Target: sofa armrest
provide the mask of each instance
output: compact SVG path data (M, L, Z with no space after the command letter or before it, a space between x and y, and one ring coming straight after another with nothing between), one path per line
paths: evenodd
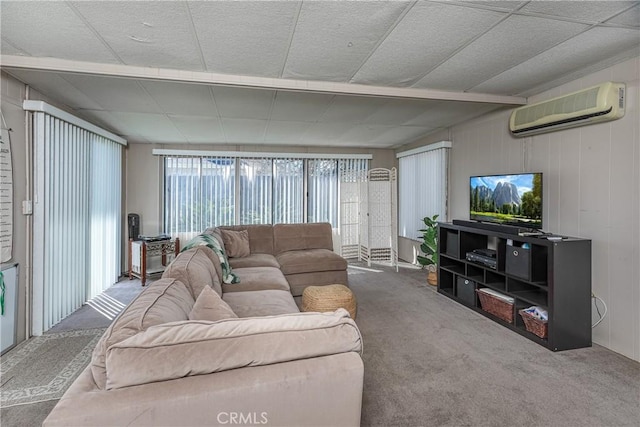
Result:
M152 327L108 348L106 358L107 390L160 381L165 381L193 375L202 375L250 366L266 365L348 352L361 352L362 340L358 328L343 308L333 313L300 313L258 318L228 319L215 322L197 321L174 322Z
M163 382L158 382L108 391L72 386L42 424L46 427L61 426L112 426L116 425L139 426L202 426L231 425L230 417L236 417L235 425L312 426L360 426L363 382L363 363L358 353L346 353L264 366L249 367L212 374L195 376ZM81 383L89 373L85 371L80 378Z

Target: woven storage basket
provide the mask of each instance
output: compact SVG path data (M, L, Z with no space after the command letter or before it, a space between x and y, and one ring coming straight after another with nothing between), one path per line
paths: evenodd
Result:
M357 305L355 296L349 288L343 285L335 284L336 285L316 286L310 286L304 289L302 300L302 311L324 312L333 311L339 308L345 308L349 313L352 319L356 318Z
M514 310L513 309L513 304L511 304L498 298L480 291L481 290L475 290L478 296L483 310L509 323L513 323Z
M548 329L548 322L539 319L523 310L518 310L523 319L526 330L534 334L543 339L547 337Z

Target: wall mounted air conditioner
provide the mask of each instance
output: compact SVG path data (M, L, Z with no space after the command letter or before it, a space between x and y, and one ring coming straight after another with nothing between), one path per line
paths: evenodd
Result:
M516 136L525 136L543 133L573 127L618 119L625 115L625 84L621 83L607 82L596 86L546 101L517 108L512 112L509 123L511 132Z

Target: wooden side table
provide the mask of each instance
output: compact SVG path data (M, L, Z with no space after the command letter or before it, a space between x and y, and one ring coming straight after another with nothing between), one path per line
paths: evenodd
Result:
M146 286L146 278L153 274L162 273L167 265L167 258L177 256L180 250L180 243L178 238L174 239L154 240L129 240L129 279L136 277L140 279L142 286ZM151 266L149 260L153 257L161 257L161 266Z

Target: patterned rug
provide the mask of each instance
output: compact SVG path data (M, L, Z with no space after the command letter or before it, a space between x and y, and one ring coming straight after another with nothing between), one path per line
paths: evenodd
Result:
M0 406L4 408L19 405L59 399L89 363L93 349L106 328L77 330L45 334L41 336L32 338L20 344L0 358Z

